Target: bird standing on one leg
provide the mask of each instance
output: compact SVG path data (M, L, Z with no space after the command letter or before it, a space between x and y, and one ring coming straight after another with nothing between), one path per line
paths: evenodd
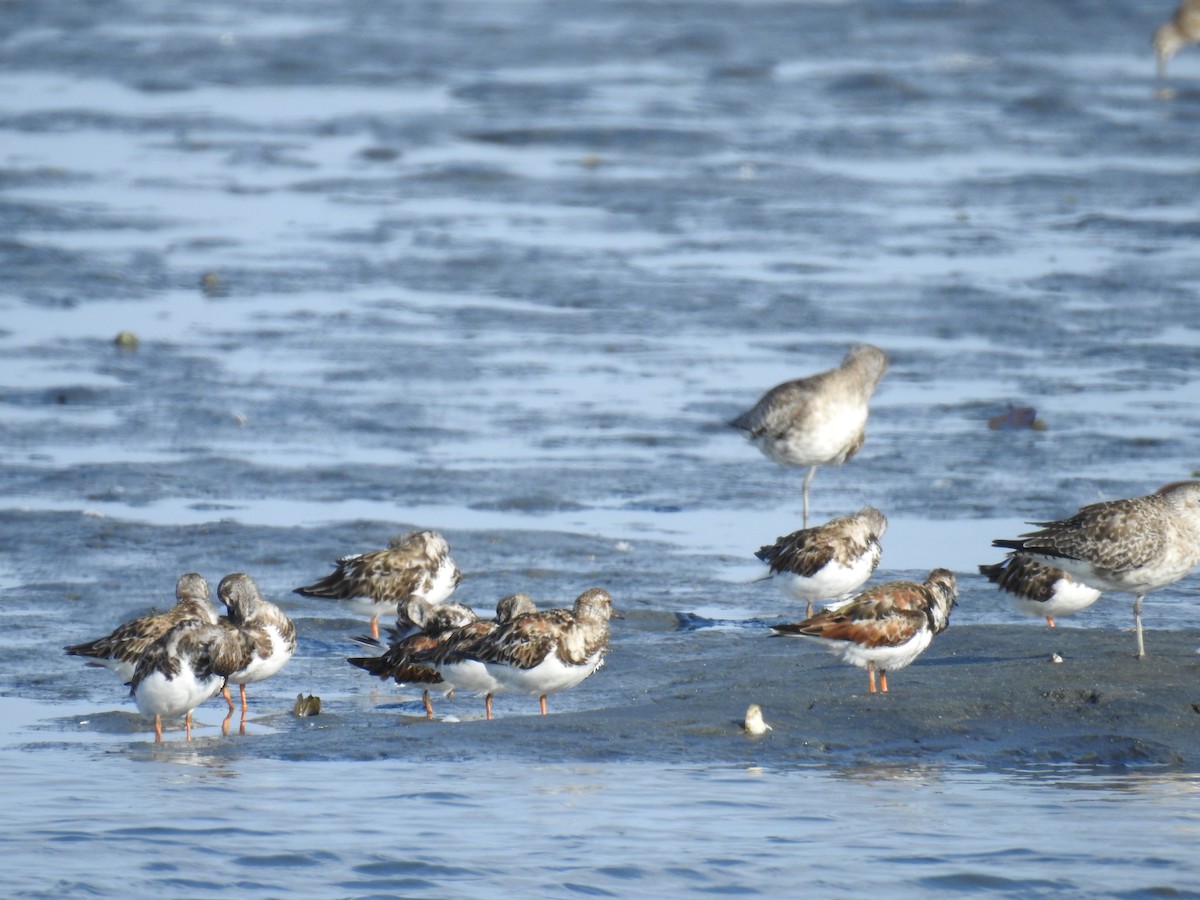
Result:
M749 439L769 458L782 465L807 467L803 488L803 525L807 529L809 516L809 489L817 467L821 465L841 465L854 456L864 443L869 401L888 366L888 357L882 349L866 344L852 347L838 368L781 384L771 389L749 410L732 420L731 425L748 433Z
M1166 76L1166 63L1181 49L1187 44L1200 42L1200 0L1182 0L1171 18L1160 25L1154 33L1153 42L1157 60L1157 72L1160 79Z

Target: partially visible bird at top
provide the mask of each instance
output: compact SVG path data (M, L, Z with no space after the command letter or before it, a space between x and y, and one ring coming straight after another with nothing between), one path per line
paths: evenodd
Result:
M1153 37L1153 46L1156 54L1158 78L1165 78L1167 62L1181 49L1188 44L1200 42L1200 0L1182 0L1174 12L1171 18L1162 23L1156 30Z

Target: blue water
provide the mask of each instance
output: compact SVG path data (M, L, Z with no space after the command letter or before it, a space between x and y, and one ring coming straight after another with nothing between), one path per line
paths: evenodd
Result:
M777 382L830 367L858 340L885 347L893 363L874 400L866 445L847 467L819 470L812 491L817 519L876 504L891 521L878 580L952 567L962 588L951 632L897 679L890 727L940 699L930 673L951 681L981 656L955 657L977 628L1026 623L1019 649L996 661L995 678L1069 646L1046 688L1087 695L1070 659L1098 659L1089 635L1128 637L1129 599L1109 596L1050 635L974 574L998 538L1090 503L1197 477L1200 416L1195 129L1200 112L1200 51L1185 48L1156 83L1149 36L1171 3L996 2L346 2L130 3L9 5L0 20L0 498L0 843L10 896L409 896L949 893L1085 896L1197 891L1195 771L1152 750L1047 766L1064 734L1028 732L1029 752L949 752L935 739L901 759L893 732L872 764L872 731L825 751L806 747L805 708L829 695L870 717L855 671L739 630L678 633L676 611L735 621L794 613L757 575L752 551L799 526L799 473L774 466L723 424ZM593 583L609 588L623 612L608 665L537 718L526 698L499 697L494 730L470 697L445 703L427 728L416 694L368 680L343 662L366 623L347 610L290 594L342 554L374 548L409 526L441 529L466 575L459 597L483 610L517 589L559 606ZM178 574L193 569L211 578L245 570L296 619L301 644L291 664L255 690L246 734L220 735L221 704L203 706L192 744L174 727L156 748L120 684L59 652L169 599ZM1183 681L1195 665L1196 575L1148 599L1149 650L1182 633L1163 663ZM990 431L985 423L1011 406L1036 406L1046 431ZM755 744L730 724L760 698L777 730ZM298 692L322 696L320 717L290 716ZM1177 741L1196 726L1186 706L1163 725Z
M1015 777L931 763L841 770L649 763L467 764L403 759L303 762L256 758L251 741L233 758L213 757L211 736L131 752L125 740L83 750L29 745L19 753L7 739L1 755L6 790L29 801L7 804L1 817L9 896L280 896L535 896L726 895L777 896L798 891L820 896L994 893L1033 896L1195 895L1196 779L1188 774L1083 776L1071 771ZM7 720L30 713L21 703L2 702Z

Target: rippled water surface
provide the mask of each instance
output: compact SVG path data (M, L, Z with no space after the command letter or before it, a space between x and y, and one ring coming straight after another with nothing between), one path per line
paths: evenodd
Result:
M1200 469L1197 158L1200 51L1184 49L1158 84L1148 40L1170 2L707 2L175 3L8 4L0 18L0 674L1 842L12 896L419 896L723 894L1004 892L1023 895L1199 892L1195 767L1133 740L1091 757L1030 728L999 753L956 754L927 729L972 628L1026 623L1028 636L994 656L1042 661L1051 639L974 574L997 538L1096 500L1141 494ZM861 735L809 749L804 710L832 690L852 709L860 675L748 627L677 631L677 611L734 621L794 614L770 585L755 584L754 549L798 527L801 473L774 466L724 424L776 382L833 366L855 341L877 343L891 356L860 455L814 480L814 516L823 520L873 503L890 517L879 580L950 566L961 579L953 629L897 680L885 743L867 706ZM559 606L593 583L609 588L623 614L608 665L537 718L527 698L499 697L494 724L470 697L439 704L438 722L422 721L418 694L369 680L343 662L366 623L349 610L291 594L341 554L374 548L411 526L442 530L466 576L458 596L483 611L517 589ZM204 705L190 746L174 728L156 748L119 683L59 652L169 599L178 574L246 571L296 619L300 649L280 675L256 687L246 734L220 735L221 703ZM1198 669L1196 575L1150 596L1145 621L1177 676ZM1087 637L1128 627L1129 601L1116 596L1067 621L1053 640L1088 655ZM986 421L1013 406L1035 406L1047 430L989 431ZM757 698L777 729L756 743L731 724ZM1161 726L1177 740L1196 726L1190 698ZM919 747L898 750L908 712L922 715ZM321 695L321 716L292 717L297 692ZM1067 667L1056 690L1088 696Z

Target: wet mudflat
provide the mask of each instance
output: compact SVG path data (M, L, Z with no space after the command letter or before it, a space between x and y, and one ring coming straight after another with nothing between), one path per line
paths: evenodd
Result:
M802 881L821 894L966 892L1087 895L1200 890L1194 851L1200 605L1194 575L1147 600L1147 660L1134 660L1129 597L1111 596L1053 630L1019 615L975 569L998 558L989 541L1092 503L1195 477L1200 431L1194 132L1200 106L1200 57L1185 49L1158 84L1148 38L1171 4L863 3L208 3L25 4L5 9L0 67L0 648L0 776L10 796L0 827L14 895L255 896L782 893ZM950 629L882 695L867 695L865 673L762 626L797 614L771 584L755 583L754 550L799 526L801 473L774 466L724 424L775 383L833 366L857 340L884 347L892 363L874 399L866 446L846 468L819 470L811 492L818 521L874 504L891 520L876 581L953 568L961 588ZM418 692L373 681L344 662L367 623L345 609L291 594L344 553L370 549L413 526L440 529L466 575L458 596L483 612L517 589L560 607L592 584L608 588L622 613L605 668L538 716L532 699L502 696L489 724L476 697L436 700L437 720L423 720ZM252 691L248 726L221 734L222 703L202 706L195 740L154 746L120 685L59 652L169 599L176 577L194 569L212 580L244 570L297 621L299 651L282 673ZM1034 406L1046 430L987 428L1011 407ZM748 702L760 702L773 731L755 740L736 730ZM299 692L323 698L319 717L291 716Z

